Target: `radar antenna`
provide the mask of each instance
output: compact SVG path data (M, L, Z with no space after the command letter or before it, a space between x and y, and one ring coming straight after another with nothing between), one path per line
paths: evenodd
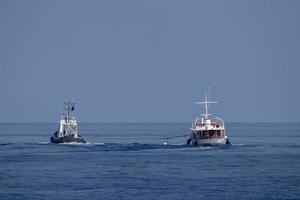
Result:
M66 117L68 121L70 117L70 115L73 111L74 113L75 105L74 99L73 97L73 102L69 101L64 101L64 106L63 108L66 112L63 113L67 115Z

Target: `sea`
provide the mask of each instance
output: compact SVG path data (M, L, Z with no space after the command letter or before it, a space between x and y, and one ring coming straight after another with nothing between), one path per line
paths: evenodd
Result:
M68 200L81 199L85 200L136 199L150 200L165 199L185 199L189 200L208 199L300 199L300 123L227 123L226 128L228 136L232 145L220 147L190 147L186 145L187 137L176 138L168 141L168 145L164 145L165 137L189 134L191 123L79 123L78 130L88 143L84 144L49 144L50 137L58 127L57 123L0 123L0 200L62 200Z

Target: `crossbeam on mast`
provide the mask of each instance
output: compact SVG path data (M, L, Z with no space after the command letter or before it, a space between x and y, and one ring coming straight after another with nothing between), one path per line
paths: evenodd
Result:
M207 96L207 94L205 94L205 101L201 102L195 102L195 104L201 104L205 106L205 114L201 114L204 115L206 119L207 119L210 114L208 114L208 109L209 105L215 103L219 103L216 101L208 101Z

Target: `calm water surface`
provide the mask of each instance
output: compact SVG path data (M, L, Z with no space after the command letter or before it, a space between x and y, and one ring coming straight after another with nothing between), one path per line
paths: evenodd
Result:
M106 199L300 199L300 124L273 124L237 123L227 124L227 133L233 145L229 147L186 147L184 138L169 141L171 145L165 146L160 138L164 136L173 136L189 133L189 123L109 123L79 124L79 131L89 143L85 144L61 144L57 145L48 143L50 137L57 128L57 124L12 124L1 123L0 128L0 199Z

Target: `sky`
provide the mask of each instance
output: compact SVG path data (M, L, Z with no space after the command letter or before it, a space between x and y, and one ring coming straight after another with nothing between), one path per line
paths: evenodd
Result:
M0 122L57 122L62 114L63 101L74 97L76 102L76 116L79 122L190 122L203 112L203 108L193 102L202 100L209 86L211 89L211 99L219 102L210 106L210 113L223 119L227 122L300 122L300 78L300 1L241 0L153 0L149 1L143 0L47 0L0 0Z

